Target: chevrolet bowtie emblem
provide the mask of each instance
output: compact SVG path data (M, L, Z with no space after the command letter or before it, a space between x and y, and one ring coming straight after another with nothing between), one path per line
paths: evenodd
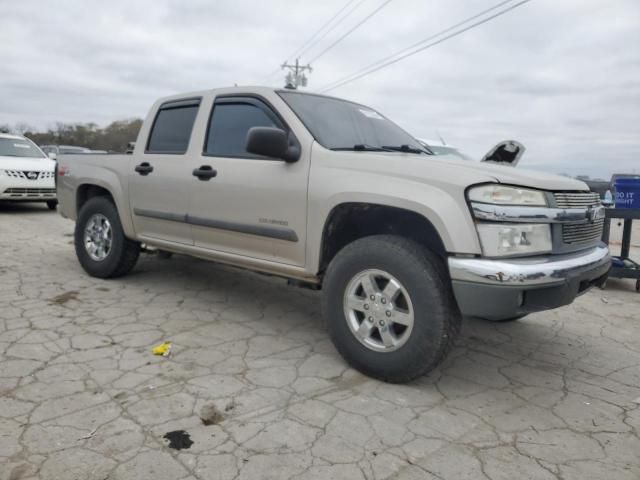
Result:
M589 208L587 211L587 219L588 219L590 223L594 223L596 221L605 217L605 212L604 207L596 207L594 208Z

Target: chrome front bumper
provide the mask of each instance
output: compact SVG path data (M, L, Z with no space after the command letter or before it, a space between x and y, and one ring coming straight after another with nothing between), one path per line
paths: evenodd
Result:
M501 320L511 318L534 312L556 308L571 303L576 297L595 285L600 285L606 280L611 263L608 248L603 244L574 254L514 259L494 260L490 259L449 257L449 267L454 295L462 315Z
M607 270L610 264L609 249L602 244L587 250L565 255L550 255L538 257L507 259L499 260L495 259L473 258L450 257L448 262L450 274L452 280L486 284L510 286L545 286L563 282L570 277L576 277L593 271L596 277L601 276L603 271Z

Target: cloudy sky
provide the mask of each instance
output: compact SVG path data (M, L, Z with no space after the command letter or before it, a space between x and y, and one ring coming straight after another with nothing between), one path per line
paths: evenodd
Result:
M472 156L481 156L500 139L519 139L528 149L520 165L549 171L607 177L614 171L640 171L640 0L533 0L511 12L398 63L332 91L334 95L356 100L378 109L418 137L437 138L437 133ZM280 74L269 75L345 4L347 0L308 1L304 0L23 0L0 0L0 124L25 122L42 130L55 122L94 122L103 125L117 119L143 116L158 96L235 84L283 84ZM314 91L494 5L499 0L392 0L365 24L315 61L307 90ZM354 10L335 30L301 57L302 62L309 61L380 5L385 0L355 0L346 11Z

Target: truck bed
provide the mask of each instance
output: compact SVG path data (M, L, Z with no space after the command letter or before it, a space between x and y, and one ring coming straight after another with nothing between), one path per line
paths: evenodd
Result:
M59 202L59 211L63 217L75 220L77 216L77 197L83 193L82 184L101 185L105 188L111 190L115 184L121 188L121 192L111 192L115 200L127 198L127 183L126 179L130 166L133 161L133 156L129 154L69 154L57 156L58 167L58 172L56 185Z

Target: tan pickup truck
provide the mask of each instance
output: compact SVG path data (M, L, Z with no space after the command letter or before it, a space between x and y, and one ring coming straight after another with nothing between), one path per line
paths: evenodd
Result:
M433 156L428 148L372 108L349 101L291 90L256 87L236 87L189 93L158 100L150 110L131 155L64 155L58 158L57 189L61 215L76 221L75 248L80 263L91 276L109 278L126 274L134 267L142 245L270 273L321 289L328 331L338 350L352 366L369 375L391 382L407 381L433 369L446 356L460 329L462 315L505 321L571 303L576 296L606 279L610 262L607 248L600 241L604 214L598 197L579 181L541 173L457 159L446 155Z

